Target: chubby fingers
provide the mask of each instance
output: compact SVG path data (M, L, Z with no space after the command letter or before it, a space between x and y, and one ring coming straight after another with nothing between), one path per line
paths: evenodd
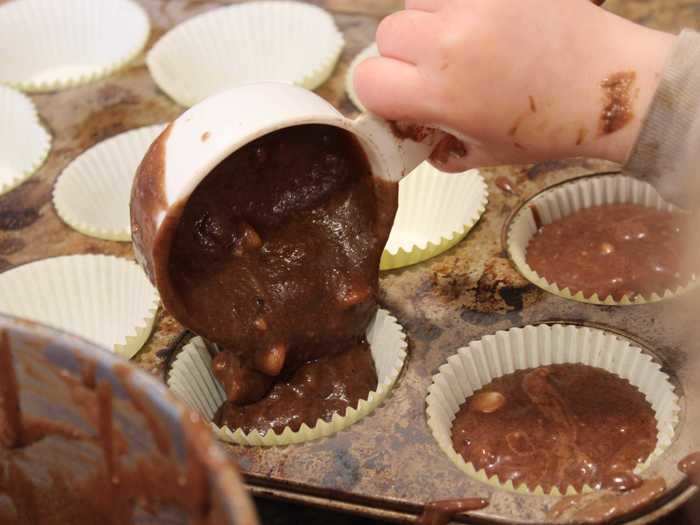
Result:
M361 101L369 111L385 119L419 122L429 122L433 120L434 113L428 88L425 80L414 65L393 58L379 57L373 57L362 62L356 69L354 81L356 91Z
M376 42L381 55L387 57L397 59L417 65L430 47L429 43L434 40L434 35L436 19L432 14L421 11L408 10L394 13L384 18L379 25L376 34Z

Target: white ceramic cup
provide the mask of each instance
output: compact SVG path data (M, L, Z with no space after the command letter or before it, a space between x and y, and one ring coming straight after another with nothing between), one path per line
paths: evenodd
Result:
M178 117L151 146L137 172L132 191L131 205L132 234L136 256L159 291L164 304L177 318L186 317L171 286L167 262L176 224L188 198L205 177L222 161L234 152L259 137L284 128L306 124L323 124L338 127L353 133L367 156L374 177L386 182L397 182L427 158L442 136L440 132L423 130L420 143L405 137L387 122L371 115L363 115L355 120L348 119L322 98L310 91L289 84L273 83L260 83L241 86L207 98Z

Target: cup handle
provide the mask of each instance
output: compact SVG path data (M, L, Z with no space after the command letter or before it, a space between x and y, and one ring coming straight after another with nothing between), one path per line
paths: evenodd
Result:
M389 168L378 175L381 177L396 182L409 173L428 158L437 144L446 134L439 130L418 125L390 122L368 113L363 113L354 122L355 128L364 138L372 143L384 158L385 165Z

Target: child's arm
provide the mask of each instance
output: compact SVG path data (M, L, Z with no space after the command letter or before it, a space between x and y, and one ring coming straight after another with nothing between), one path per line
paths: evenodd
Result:
M673 36L636 25L583 0L406 0L407 9L391 15L382 22L376 36L382 57L368 60L357 69L356 91L370 111L386 118L431 124L453 132L466 140L468 155L451 168L519 163L577 156L599 157L623 163L627 159L636 140L674 42Z

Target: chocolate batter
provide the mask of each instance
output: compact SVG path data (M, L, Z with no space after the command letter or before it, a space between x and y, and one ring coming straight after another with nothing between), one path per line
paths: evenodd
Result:
M678 467L679 470L688 476L690 482L696 485L700 485L700 452L696 452L687 456L679 462Z
M297 432L304 422L311 428L319 418L330 422L334 413L344 414L347 407L357 407L359 399L366 399L371 391L377 388L377 376L367 341L363 340L354 344L349 349L327 355L303 365L289 377L276 383L266 397L255 403L244 405L226 403L219 410L215 418L216 424L243 429L246 433L255 430L263 433L270 429L279 433L287 426Z
M133 454L126 460L127 442L113 413L112 386L106 379L95 381L95 363L84 363L82 378L76 378L66 371L61 371L59 377L64 383L75 406L94 429L87 433L62 422L35 418L22 411L12 354L6 334L0 330L0 386L0 407L12 407L13 435L23 437L9 448L6 441L0 442L0 522L4 525L128 525L134 523L157 523L163 520L163 512L168 516L166 521L188 519L200 525L217 525L224 522L220 504L213 498L207 472L232 467L223 461L223 455L211 453L212 439L208 425L192 412L183 411L183 434L187 456L185 462L171 454L163 454L162 449L171 450L169 434L167 445L160 445L142 456ZM123 385L130 389L129 396L134 411L142 413L147 420L154 416L145 398L132 385L131 370L122 364L117 372ZM3 418L7 420L7 411L3 409ZM50 368L49 363L37 365ZM153 436L156 442L162 437ZM254 519L246 512L248 520Z
M524 483L531 491L541 485L546 492L557 486L563 493L570 484L579 491L586 484L594 488L604 488L633 483L628 477L638 463L644 461L656 446L657 429L653 410L642 394L623 379L604 370L578 364L564 364L519 371L496 379L468 398L457 414L453 424L452 440L455 450L478 469L484 469L489 477L495 474L504 483L510 479L516 487Z
M480 498L466 498L462 499L445 500L432 502L425 505L423 513L416 521L417 525L446 525L458 514L484 508L490 504L488 500Z
M277 376L285 366L292 369L331 350L337 341L359 340L376 310L379 259L393 221L397 196L396 184L384 185L374 180L364 152L350 133L330 126L304 125L273 132L239 149L215 168L192 194L179 221L169 259L170 274L181 303L176 317L191 329L223 347L253 355L255 369L269 376ZM226 382L227 374L220 370L218 376ZM238 387L224 384L229 393Z
M636 80L636 73L633 71L615 73L601 82L601 86L604 94L604 106L600 118L600 134L603 135L612 133L622 128L632 120L634 116L630 91Z
M674 290L692 280L693 274L681 264L686 221L684 215L654 209L635 204L614 204L584 209L540 228L528 244L526 259L529 266L541 276L563 289L568 287L573 294L580 290L587 298L595 293L602 299L610 295L617 301L625 295L647 295L655 292L661 294L668 289Z
M573 521L579 523L606 523L613 519L641 510L663 494L666 489L666 481L662 478L653 478L642 482L637 488L622 493L610 492L602 494L591 494L565 497L558 501L551 509L548 514L553 519L558 519L566 516L566 521Z
M468 149L466 144L452 135L448 135L441 140L434 149L430 156L430 160L442 164L446 164L452 159L460 159L468 155Z
M517 196L518 194L511 181L508 177L504 176L498 176L494 181L495 185L501 190L505 193L508 193L512 195Z
M236 151L213 170L192 194L181 215L167 259L173 288L179 296L172 306L179 320L223 349L214 359L213 372L224 387L229 403L221 408L218 421L235 429L281 430L289 424L296 431L302 423L313 424L319 417L329 420L334 412L342 412L377 387L377 378L364 333L376 310L379 260L397 207L397 185L375 181L364 152L351 133L331 126L304 125L271 132Z

